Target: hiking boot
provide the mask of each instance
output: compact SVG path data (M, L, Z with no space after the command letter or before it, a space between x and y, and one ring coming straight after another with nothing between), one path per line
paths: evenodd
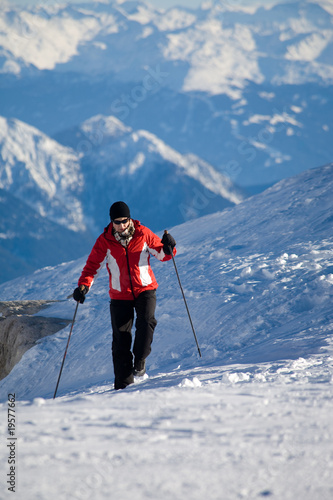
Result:
M145 360L136 360L135 359L133 372L134 376L140 377L144 375L146 372L146 364Z
M134 377L132 373L131 375L124 379L115 378L114 385L115 390L125 389L127 386L133 383L134 383Z

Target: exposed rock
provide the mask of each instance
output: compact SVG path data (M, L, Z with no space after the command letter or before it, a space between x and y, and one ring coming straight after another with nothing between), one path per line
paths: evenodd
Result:
M25 352L36 344L38 340L44 337L55 333L66 326L70 321L64 319L43 317L39 316L32 316L51 303L51 301L35 301L16 301L0 302L0 380L6 377L12 369L20 360Z
M52 301L40 300L23 300L21 301L4 301L0 302L0 314L1 318L2 318L14 315L30 315L35 314L43 308L48 306Z

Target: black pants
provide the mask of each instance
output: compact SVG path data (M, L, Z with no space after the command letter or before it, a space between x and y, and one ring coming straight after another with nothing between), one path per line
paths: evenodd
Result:
M118 389L125 387L134 381L133 374L133 353L136 360L144 360L150 354L153 335L157 322L154 315L156 306L156 290L143 291L135 300L111 300L110 306L112 330L113 330L112 345L112 354L115 378L115 388ZM135 332L135 336L132 355L131 349L132 343L132 329L134 318L134 312L136 312Z

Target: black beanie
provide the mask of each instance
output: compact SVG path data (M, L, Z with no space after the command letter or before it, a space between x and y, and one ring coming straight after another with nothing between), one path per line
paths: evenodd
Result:
M121 201L120 201L113 203L110 208L110 216L112 222L116 219L121 218L130 217L130 210L127 204Z

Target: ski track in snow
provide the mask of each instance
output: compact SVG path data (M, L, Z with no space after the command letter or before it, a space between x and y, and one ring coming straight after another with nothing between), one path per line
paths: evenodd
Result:
M16 498L29 500L50 499L157 499L226 499L330 500L333 495L332 407L333 383L332 317L333 249L329 222L332 211L332 166L326 166L285 181L234 208L170 229L178 244L176 260L203 355L199 358L172 264L152 262L159 283L156 334L147 366L149 377L121 391L114 391L110 349L111 333L107 294L107 277L105 271L98 277L84 304L80 305L56 400L52 399L70 327L43 339L27 352L0 386L0 425L3 436L7 435L7 393L15 392L17 400L18 474ZM15 280L1 286L1 300L28 299L63 299L42 312L43 316L72 318L75 307L74 301L64 299L73 290L86 258L39 270L24 280ZM8 451L3 439L0 451L0 459L8 473ZM3 474L2 492L7 489Z

